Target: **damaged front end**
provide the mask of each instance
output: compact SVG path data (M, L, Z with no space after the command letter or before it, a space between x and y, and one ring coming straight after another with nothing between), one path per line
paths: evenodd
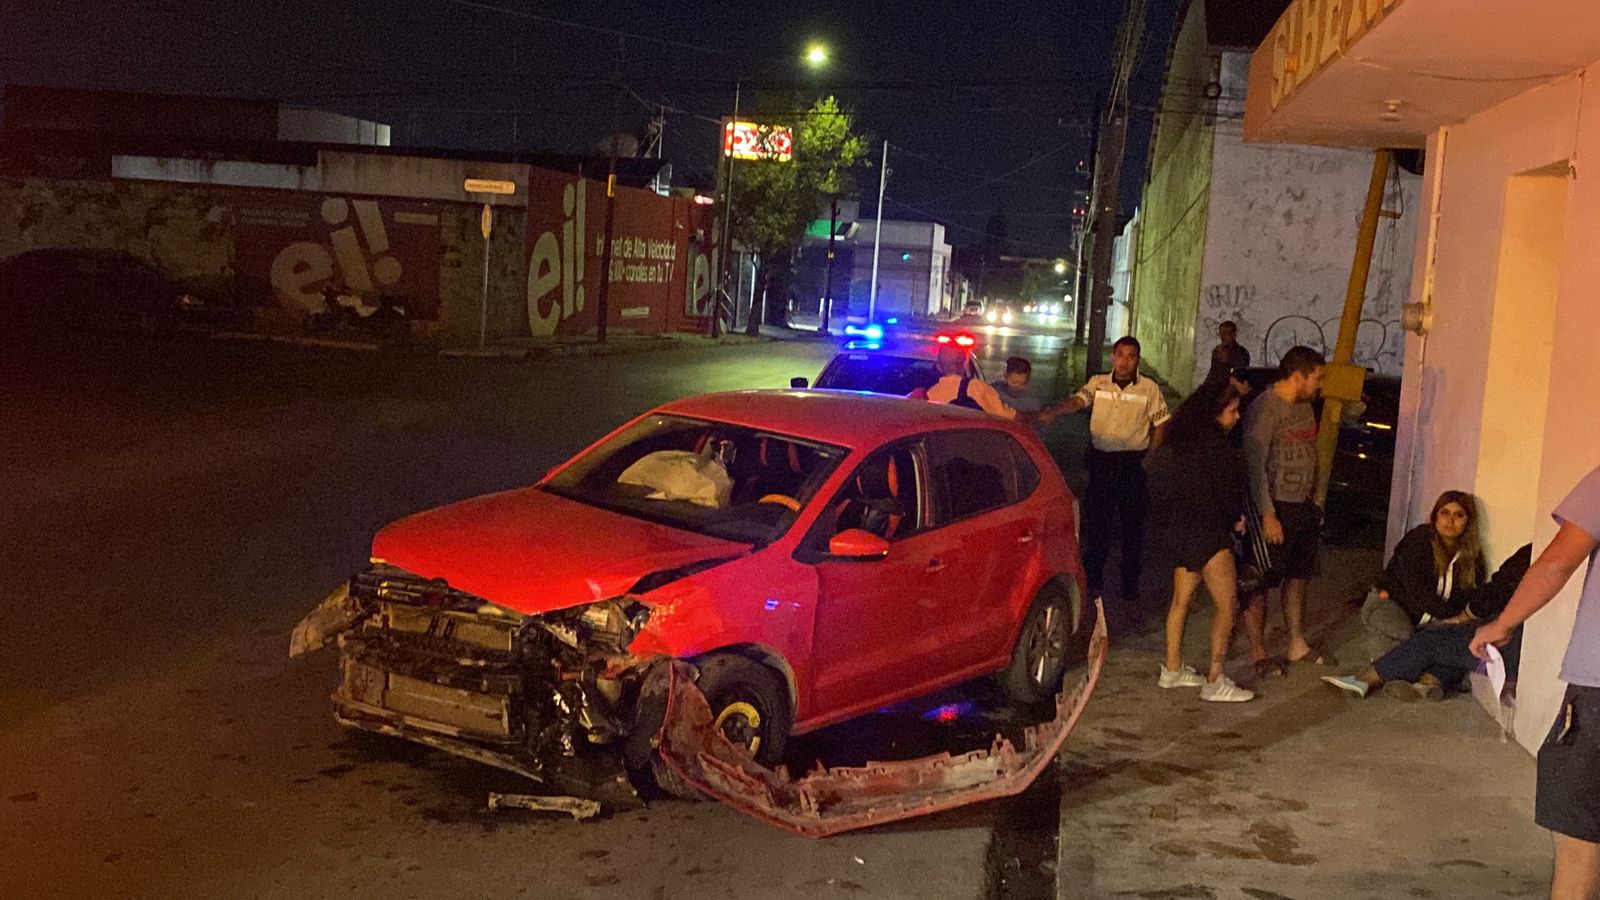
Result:
M604 781L632 795L620 770L595 778L592 767L572 765L588 746L618 744L628 736L642 681L654 666L628 653L628 646L650 615L647 606L624 596L537 615L523 614L377 561L333 593L295 628L290 644L291 658L338 641L341 657L339 686L333 696L337 721L348 727L400 737L545 782L564 780L557 775L578 768L591 769L582 779L601 794Z

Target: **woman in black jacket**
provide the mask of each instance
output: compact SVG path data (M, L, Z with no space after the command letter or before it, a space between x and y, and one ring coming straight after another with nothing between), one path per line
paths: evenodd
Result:
M1173 563L1173 593L1166 623L1166 655L1157 681L1161 688L1199 687L1202 701L1239 702L1251 700L1255 694L1239 687L1224 674L1223 667L1237 612L1237 578L1232 550L1234 534L1245 508L1246 472L1241 452L1228 444L1228 432L1238 423L1240 397L1228 380L1203 385L1177 408L1167 427L1165 440L1149 462L1150 532L1155 551ZM1216 614L1211 633L1209 670L1205 677L1182 662L1182 638L1190 602L1202 579L1215 604Z
M1461 491L1445 491L1437 500L1427 523L1410 530L1397 545L1385 570L1381 573L1362 608L1361 619L1368 633L1370 656L1375 661L1424 626L1463 621L1466 592L1485 580L1485 565L1482 554L1476 501L1472 495Z

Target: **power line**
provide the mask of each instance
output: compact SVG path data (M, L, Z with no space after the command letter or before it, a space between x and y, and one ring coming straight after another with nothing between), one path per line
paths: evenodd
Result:
M684 41L625 31L528 12L524 10L511 9L475 0L442 0L444 2L460 6L538 22L612 37L638 41L723 56L732 55L731 51L706 46Z

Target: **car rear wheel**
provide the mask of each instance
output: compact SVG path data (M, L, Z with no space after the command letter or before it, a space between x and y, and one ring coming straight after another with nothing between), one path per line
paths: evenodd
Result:
M1081 618L1071 593L1054 582L1044 587L1036 597L1025 618L1007 668L1001 672L1001 682L1007 696L1016 703L1028 705L1044 702L1054 696L1059 689L1068 661L1068 655Z

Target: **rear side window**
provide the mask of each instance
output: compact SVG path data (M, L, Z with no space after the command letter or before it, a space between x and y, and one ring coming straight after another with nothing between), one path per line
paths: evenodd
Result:
M931 473L935 499L935 525L953 522L1016 502L1037 484L1038 472L1029 462L1030 475L1027 480L1020 476L1018 455L1024 452L1009 435L999 431L986 429L936 432L928 438Z
M815 386L824 389L849 390L904 396L919 388L928 388L937 382L938 376L934 360L923 358L851 353L838 356L829 365Z

